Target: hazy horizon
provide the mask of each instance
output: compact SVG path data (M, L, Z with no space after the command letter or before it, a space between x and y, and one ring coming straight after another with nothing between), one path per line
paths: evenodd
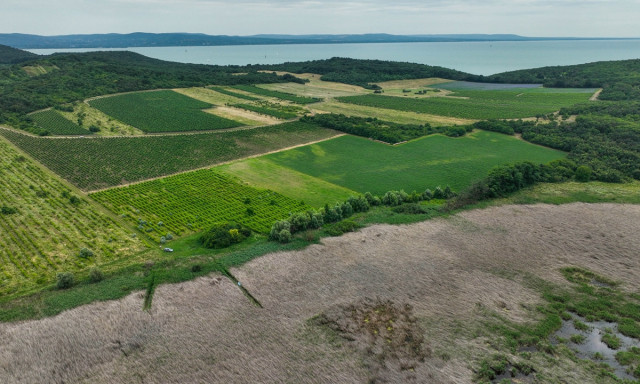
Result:
M98 2L86 0L30 1L4 0L0 8L0 33L20 33L50 36L56 35L147 32L152 33L201 33L211 35L246 36L260 34L351 34L384 33L399 35L442 34L514 34L532 37L610 37L629 38L640 37L637 28L637 17L640 13L640 2L629 0L555 0L521 0L517 1L495 0L401 0L391 3L380 0L363 1L253 0L220 1L216 0L105 0Z

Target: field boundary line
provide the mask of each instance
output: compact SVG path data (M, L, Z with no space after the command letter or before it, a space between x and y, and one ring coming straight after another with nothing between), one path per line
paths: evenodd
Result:
M126 138L130 139L133 138L158 137L166 136L167 137L175 136L196 135L214 134L218 133L222 134L231 132L256 129L260 128L269 127L277 125L296 121L300 119L299 117L291 119L279 121L277 124L267 124L255 126L244 125L239 127L229 128L216 130L171 132L151 133L147 133L140 135L124 135L102 136L93 134L88 131L87 135L62 135L42 136L36 135L26 131L6 126L0 126L0 127L13 132L47 140L70 139L87 139L94 140Z
M112 189L130 186L150 181L162 179L164 178L178 175L205 169L209 169L215 167L236 162L259 157L305 146L314 144L330 140L347 135L346 133L342 133L333 136L309 142L303 143L266 152L243 157L218 163L214 163L209 165L160 176L138 181L95 190L89 190L85 191L88 195Z

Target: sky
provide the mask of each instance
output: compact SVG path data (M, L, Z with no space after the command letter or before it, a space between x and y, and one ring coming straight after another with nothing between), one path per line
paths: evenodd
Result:
M220 35L287 34L359 34L364 33L427 34L504 33L540 37L640 37L640 0L634 0L348 0L237 0L231 1L203 0L0 0L0 33L24 33L44 35L149 32L187 32Z

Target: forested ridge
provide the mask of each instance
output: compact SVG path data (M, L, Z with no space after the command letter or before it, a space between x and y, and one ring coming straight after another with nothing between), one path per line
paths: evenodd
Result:
M7 64L14 64L22 62L33 59L38 57L38 55L25 51L7 46L3 45L0 45L0 65Z

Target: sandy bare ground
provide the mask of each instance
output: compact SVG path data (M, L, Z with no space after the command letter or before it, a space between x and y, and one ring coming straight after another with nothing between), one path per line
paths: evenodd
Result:
M307 319L368 298L388 299L400 305L410 304L424 332L425 348L431 352L411 371L388 373L389 382L432 383L471 382L473 363L489 349L487 340L466 338L464 330L476 321L482 309L499 312L518 323L532 319L533 307L541 301L539 293L522 285L524 276L534 275L559 284L567 285L558 268L575 265L621 281L623 289L637 291L640 287L640 235L640 206L572 204L564 205L505 206L461 213L453 217L404 226L377 225L337 238L331 238L301 251L269 254L232 271L247 289L262 303L263 309L254 305L227 279L214 275L182 284L160 286L156 291L151 312L142 312L142 293L135 293L122 300L84 306L44 320L0 325L0 382L5 383L192 383L365 383L372 377L361 351L344 340L335 340ZM563 369L563 383L585 383L579 371Z

